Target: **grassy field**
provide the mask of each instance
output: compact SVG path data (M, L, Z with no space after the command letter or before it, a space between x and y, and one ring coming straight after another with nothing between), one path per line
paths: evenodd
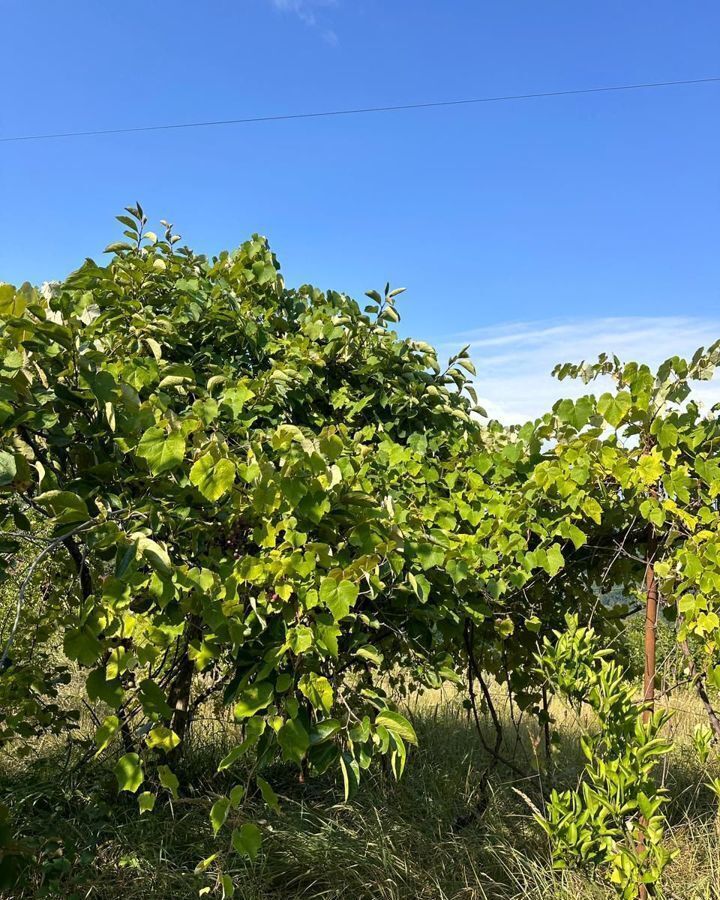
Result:
M281 797L282 814L260 813L266 837L263 855L252 865L225 851L204 874L195 874L196 863L227 843L214 840L200 792L233 737L222 724L210 719L197 723L184 774L190 793L179 802L138 818L134 799L117 799L111 769L94 764L76 769L59 744L47 744L22 763L1 759L0 790L14 807L26 833L41 850L41 866L14 897L99 898L117 900L194 898L211 882L217 861L233 876L240 900L297 900L304 898L360 898L367 900L574 900L612 896L590 873L552 872L543 835L532 820L531 805L541 806L544 790L574 782L580 766L572 714L560 711L562 739L551 772L538 772L520 781L499 769L492 778L486 810L477 816L481 775L486 765L474 729L454 697L435 692L409 707L421 742L410 758L404 778L398 783L382 770L368 775L357 798L344 804L340 784L326 778L302 785L285 770L268 775ZM678 746L664 772L659 773L670 791L671 843L680 851L668 874L667 896L679 900L717 900L720 896L720 841L714 796L703 784L708 775L694 757L688 738L700 712L686 695L671 724ZM533 769L539 735L521 727L520 759L529 772Z

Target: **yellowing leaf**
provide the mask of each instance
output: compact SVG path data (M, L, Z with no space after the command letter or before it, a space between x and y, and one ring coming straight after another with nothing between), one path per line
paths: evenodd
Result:
M600 524L602 520L602 509L598 501L592 497L588 497L583 501L582 508L586 515L598 524Z
M138 797L138 802L140 815L146 812L150 812L154 809L156 801L156 795L148 791L144 791Z
M230 459L224 458L216 459L212 453L205 453L194 463L190 470L190 481L206 499L212 502L216 501L229 491L233 484L236 472L234 463Z
M119 759L114 770L120 791L127 791L133 793L137 792L144 779L144 775L140 759L137 753L127 753Z
M180 744L180 739L176 733L171 729L165 726L155 726L146 737L146 742L149 748L154 749L160 749L168 753Z
M16 294L14 286L10 284L5 283L0 285L0 316L7 317L22 317L27 305L25 298L19 290Z
M616 394L605 393L599 398L597 406L598 411L606 420L611 426L616 427L622 422L625 416L632 406L632 399L630 394L626 391L620 391Z
M652 453L643 455L638 462L637 469L639 477L644 483L649 485L658 481L664 473L665 467L662 458L656 453Z
M560 546L557 544L553 544L547 551L547 560L546 569L551 576L556 575L564 565L564 558Z

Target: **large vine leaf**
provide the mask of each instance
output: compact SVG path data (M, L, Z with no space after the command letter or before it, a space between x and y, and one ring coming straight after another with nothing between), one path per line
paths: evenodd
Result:
M232 460L225 458L216 459L214 454L208 452L199 457L190 470L189 478L192 484L196 486L202 495L208 500L212 502L216 501L229 491L233 484L235 477L235 465Z
M145 431L141 438L136 451L137 456L147 461L149 468L153 475L158 475L172 470L181 465L185 454L186 440L182 433L178 431L173 431L166 433L165 429L157 426L152 426Z

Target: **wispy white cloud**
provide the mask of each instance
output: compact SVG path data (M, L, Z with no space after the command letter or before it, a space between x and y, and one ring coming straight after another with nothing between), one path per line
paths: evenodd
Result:
M335 31L325 26L318 16L320 11L337 5L338 0L270 0L271 5L278 11L295 15L307 26L318 29L323 39L333 46L337 45L338 37Z
M560 397L574 397L604 389L600 384L589 386L573 380L558 381L550 375L557 362L593 360L602 352L613 353L624 360L635 360L656 366L672 355L688 357L700 346L706 346L720 338L720 317L669 316L598 318L582 320L515 323L449 336L440 340L437 345L442 359L467 343L477 370L476 388L481 401L490 416L508 423L522 422L542 414ZM716 381L697 383L696 395L707 407L720 401L720 375Z

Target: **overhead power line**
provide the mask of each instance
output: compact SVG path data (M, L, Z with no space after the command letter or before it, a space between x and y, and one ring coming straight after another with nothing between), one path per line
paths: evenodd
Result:
M626 91L720 82L720 75L703 78L682 80L640 83L506 95L394 105L354 108L289 114L267 115L221 120L149 125L142 126L11 136L0 138L0 143L49 140L56 139L199 128L306 119L323 118L385 112L391 112L490 103Z

